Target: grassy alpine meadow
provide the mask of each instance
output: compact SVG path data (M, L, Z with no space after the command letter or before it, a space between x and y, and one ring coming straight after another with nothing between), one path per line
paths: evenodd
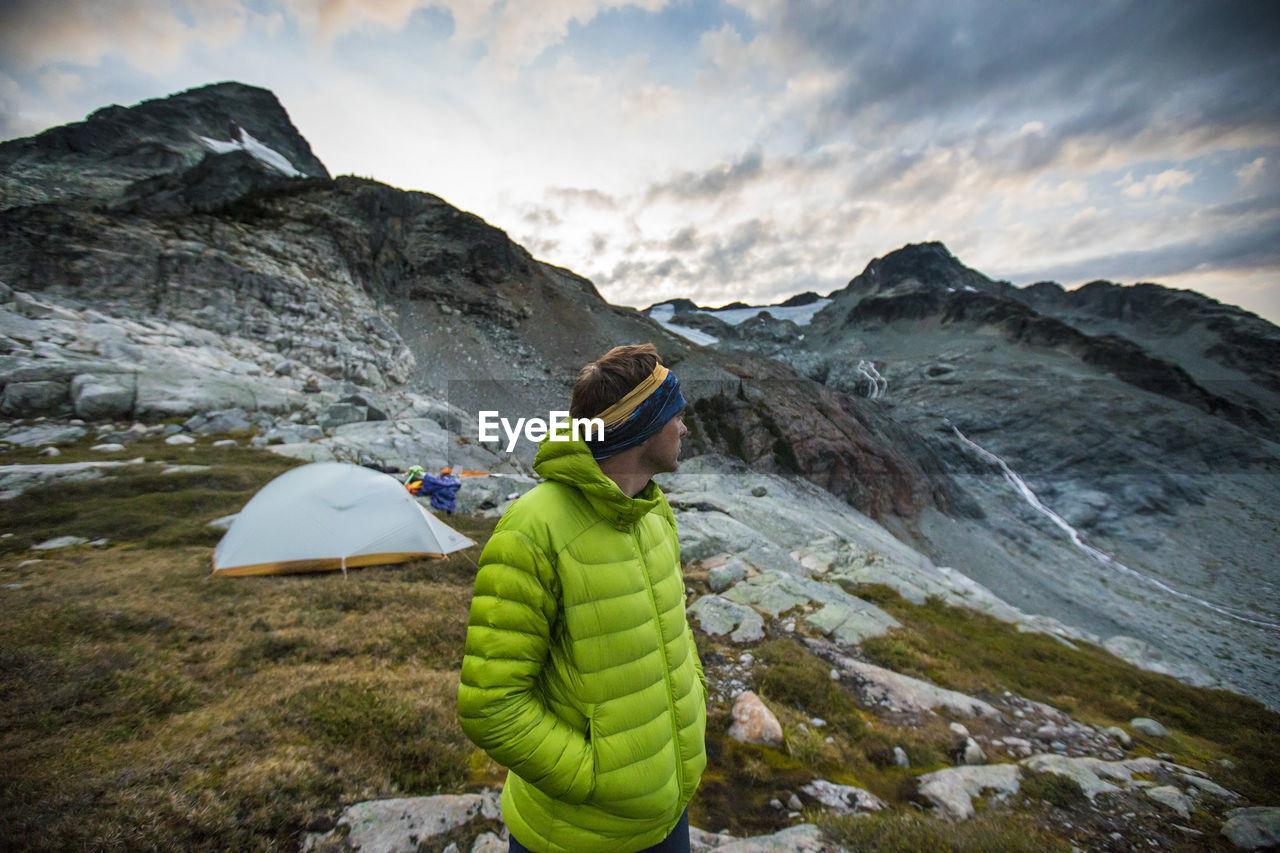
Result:
M99 479L41 489L6 502L0 551L0 740L6 770L0 779L0 837L6 850L292 850L308 827L330 828L340 807L362 799L457 791L494 778L494 767L477 757L456 723L454 705L477 548L438 559L324 574L237 578L211 577L211 550L222 534L206 522L239 510L260 487L298 462L256 451L207 448L205 439L194 451L141 441L117 456L209 467L163 474L164 465L122 465ZM62 535L109 539L106 545L28 552L29 546ZM456 514L446 521L475 540L486 541L494 521ZM0 464L33 461L5 453ZM56 460L76 459L75 447Z
M298 463L256 450L211 448L214 436L185 449L143 439L113 457L149 461L107 469L96 479L42 488L5 501L0 543L0 839L5 850L296 850L304 832L330 830L342 807L368 799L469 791L501 784L505 772L467 742L456 721L454 705L478 547L436 560L321 574L234 578L210 576L210 553L222 534L207 522L239 510L261 486ZM921 808L917 777L951 765L949 719L941 714L908 724L879 716L829 676L830 666L772 621L765 639L746 648L698 633L698 648L713 678L747 650L754 656L745 680L780 718L786 742L777 750L730 739L730 701L715 701L708 710L708 768L690 810L693 825L740 836L770 832L809 819L848 849L888 851L1022 851L1085 848L1114 832L1061 777L1028 777L1020 796L1006 802L978 800L975 818L956 824ZM1087 644L1074 649L967 610L906 601L885 586L849 588L891 612L905 626L854 651L867 660L980 697L1007 690L1054 706L1089 724L1126 726L1131 716L1154 716L1174 730L1165 740L1136 736L1130 756L1168 754L1178 763L1204 770L1257 805L1272 802L1280 784L1280 716L1241 696L1189 686L1139 670ZM891 808L850 819L808 809L796 816L771 804L818 778L868 789ZM1187 849L1219 849L1218 818L1199 809L1188 821ZM496 522L476 516L452 515L446 522L483 545ZM31 547L58 535L108 542L35 552ZM685 567L692 598L709 591L706 574L697 563ZM87 439L52 461L102 460ZM48 462L29 450L0 451L0 464ZM896 765L894 747L907 753L910 768Z

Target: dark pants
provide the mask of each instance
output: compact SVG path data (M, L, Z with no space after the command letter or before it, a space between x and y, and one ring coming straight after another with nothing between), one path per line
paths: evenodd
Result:
M662 841L652 846L645 848L637 853L689 853L690 849L688 814L686 809L679 822L670 834ZM512 835L510 839L509 853L534 853L523 845Z

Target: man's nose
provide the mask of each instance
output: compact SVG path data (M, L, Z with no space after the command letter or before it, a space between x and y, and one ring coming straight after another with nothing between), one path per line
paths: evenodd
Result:
M680 425L679 434L681 437L689 432L688 427L681 420Z

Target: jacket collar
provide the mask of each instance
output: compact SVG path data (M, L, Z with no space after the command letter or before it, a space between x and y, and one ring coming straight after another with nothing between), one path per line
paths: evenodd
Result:
M549 437L541 442L534 464L534 470L545 479L563 483L577 489L585 496L597 513L618 530L629 530L645 515L666 500L659 488L651 479L634 498L626 496L615 483L602 472L585 442L578 440L552 441Z

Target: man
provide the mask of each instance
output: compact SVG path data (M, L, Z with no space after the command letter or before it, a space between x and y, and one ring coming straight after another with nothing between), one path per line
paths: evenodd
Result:
M481 555L472 604L459 692L459 717L466 735L509 771L502 797L502 813L511 835L511 850L539 853L623 853L688 850L687 807L705 767L706 682L688 624L674 515L651 475L678 467L685 404L677 378L662 365L653 344L617 347L582 370L572 392L571 418L600 417L606 425L603 440L543 441L533 467L546 480L510 506Z

